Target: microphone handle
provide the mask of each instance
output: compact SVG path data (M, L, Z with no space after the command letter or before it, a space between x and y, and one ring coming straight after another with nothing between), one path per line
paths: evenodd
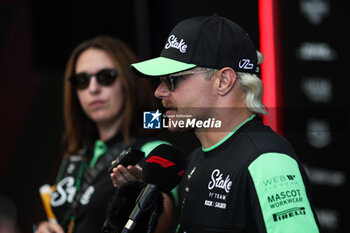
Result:
M121 233L128 233L132 231L135 226L139 216L140 216L142 211L140 207L138 201L132 212L128 220Z
M139 219L139 218L142 214L143 213L147 211L155 205L157 199L160 192L156 185L152 184L148 184L140 194L136 202L136 205L133 210L129 217L129 219L126 224L122 231L122 233L128 233L132 231Z
M122 231L121 233L127 233L131 232L136 224L136 222L132 221L134 220L129 219Z

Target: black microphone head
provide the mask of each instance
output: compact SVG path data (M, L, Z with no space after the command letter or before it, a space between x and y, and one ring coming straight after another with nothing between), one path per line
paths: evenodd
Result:
M145 163L143 167L142 175L144 182L156 185L162 192L168 192L175 188L185 174L186 166L186 154L180 149L171 145L161 144L152 150L148 155Z

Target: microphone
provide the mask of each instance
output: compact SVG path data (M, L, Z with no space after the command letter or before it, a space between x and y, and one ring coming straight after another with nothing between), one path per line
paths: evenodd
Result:
M147 157L143 167L142 176L144 182L148 183L147 185L141 193L137 201L134 209L130 215L128 221L123 229L122 233L127 233L131 232L137 223L141 215L145 212L155 207L155 204L161 192L169 192L175 188L185 174L186 164L186 155L182 150L176 147L164 144L162 144L152 150Z
M132 211L133 210L138 197L146 185L144 182L136 181L130 181L123 185L119 188L115 190L110 204L107 209L106 218L102 230L103 233L120 233L124 227L129 218L129 216ZM137 232L146 232L146 231L151 213L145 213L138 223L137 227L135 227L133 231ZM163 200L159 199L157 202L157 206L160 212L162 211L163 207Z

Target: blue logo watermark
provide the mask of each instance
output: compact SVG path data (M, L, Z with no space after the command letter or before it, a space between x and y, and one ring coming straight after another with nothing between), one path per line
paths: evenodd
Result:
M143 128L146 129L160 129L161 127L161 114L158 109L157 111L147 111L143 112Z

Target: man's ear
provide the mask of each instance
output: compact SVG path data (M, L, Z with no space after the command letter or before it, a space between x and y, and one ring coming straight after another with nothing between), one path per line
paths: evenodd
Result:
M216 83L217 93L222 96L227 95L233 88L237 79L236 73L235 72L232 68L226 67L224 68L223 68L217 72L217 77Z

